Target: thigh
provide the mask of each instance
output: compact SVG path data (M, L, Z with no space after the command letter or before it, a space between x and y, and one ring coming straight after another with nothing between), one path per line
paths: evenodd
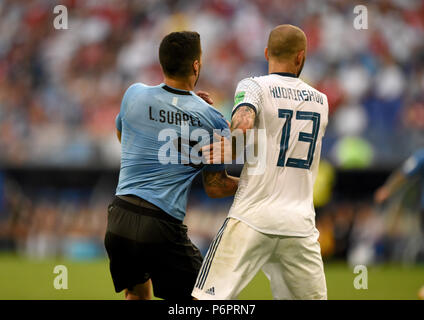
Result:
M141 249L137 248L138 245L135 241L119 236L108 231L105 237L105 246L109 259L109 266L116 293L126 289L131 289L136 285L145 283L150 277L149 266L145 264L139 263L140 260L138 255Z
M193 291L193 296L199 299L235 299L243 288L249 283L262 266L269 259L272 249L274 240L270 237L255 230L239 220L229 218L224 223L211 245L205 258L201 269L197 278L195 287Z
M282 277L293 299L327 299L327 292L326 283L318 236L318 232L309 237L282 237L279 241L278 245L273 257L279 261L281 266L281 274L277 277Z
M153 264L151 275L153 286L154 295L160 298L174 300L192 300L191 292L202 263L203 259L200 252L196 246L192 243L187 234L187 227L184 225L175 225L165 222L160 222L159 230L163 233L163 238L166 242L154 245L154 253L152 253Z
M148 281L142 284L135 285L132 289L125 289L125 299L128 300L151 300L152 298L152 284L151 280L148 280Z
M288 287L284 278L283 270L280 261L276 260L271 260L266 263L262 268L262 270L270 282L270 284L272 295L275 300L294 300L290 290Z
M154 296L165 299L191 299L191 291L202 262L202 257L199 251L190 240L187 235L187 227L181 223L175 223L165 220L143 215L129 211L118 206L110 205L109 211L107 232L105 238L105 245L110 261L110 268L116 292L126 289L132 292L137 285L144 284L150 279L152 280Z
M135 238L138 227L142 222L143 218L116 206L109 206L108 223L107 231L105 236L104 243L110 262L110 270L116 293L126 289L131 289L133 286L144 283L150 278L148 263L144 263L140 258L140 254L145 250L143 244L138 243Z

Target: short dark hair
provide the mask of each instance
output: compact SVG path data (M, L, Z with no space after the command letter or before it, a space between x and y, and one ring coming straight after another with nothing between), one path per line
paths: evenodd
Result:
M185 77L190 75L193 62L196 60L200 59L201 51L200 36L197 32L185 31L180 32L173 32L164 37L159 48L159 60L165 75L172 77Z

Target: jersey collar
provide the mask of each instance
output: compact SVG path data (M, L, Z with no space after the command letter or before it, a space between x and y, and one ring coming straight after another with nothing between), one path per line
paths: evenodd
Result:
M189 91L173 88L165 84L161 87L165 90L171 93L181 95L191 95L191 92Z
M296 76L296 75L292 73L280 72L275 72L270 74L276 74L282 76L290 77L294 78L298 78L298 76Z

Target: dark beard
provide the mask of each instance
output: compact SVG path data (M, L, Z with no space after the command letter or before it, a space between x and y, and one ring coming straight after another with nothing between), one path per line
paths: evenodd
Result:
M299 77L301 73L304 66L305 61L305 57L304 57L300 68L297 74L297 77Z

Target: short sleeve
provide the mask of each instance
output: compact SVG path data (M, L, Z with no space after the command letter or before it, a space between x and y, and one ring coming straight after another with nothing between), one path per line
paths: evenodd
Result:
M115 120L115 122L117 130L122 131L122 122L125 118L127 111L130 107L132 105L135 103L138 96L141 91L145 86L144 84L140 83L135 83L130 86L126 91L122 99L121 105L120 107L120 111Z
M408 159L405 162L402 167L402 172L408 177L414 176L416 173L423 169L424 165L424 150L421 150L413 155Z
M239 82L235 94L234 102L234 106L232 111L232 115L234 115L235 111L240 107L244 105L250 107L254 110L256 114L260 112L263 102L263 95L262 90L260 86L256 81L251 78L246 78Z

